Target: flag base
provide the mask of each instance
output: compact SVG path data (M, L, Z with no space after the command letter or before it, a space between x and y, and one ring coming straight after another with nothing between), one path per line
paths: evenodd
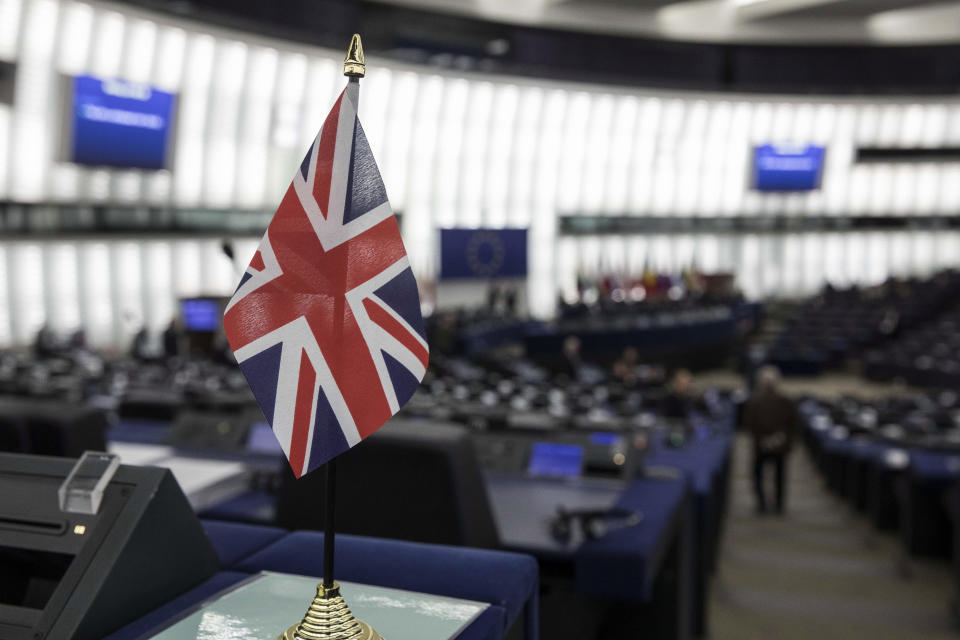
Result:
M317 587L317 592L303 619L278 636L277 640L384 640L382 636L365 623L355 618L339 591L339 586L336 582L331 588L325 588L321 582Z

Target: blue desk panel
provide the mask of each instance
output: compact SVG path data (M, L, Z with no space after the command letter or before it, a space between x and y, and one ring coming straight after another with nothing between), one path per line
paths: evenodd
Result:
M617 507L642 512L644 519L639 525L612 531L602 538L584 542L574 556L575 577L579 590L592 596L617 600L646 601L650 599L656 578L669 546L679 535L685 519L684 514L688 485L685 479L645 478L631 482L617 500Z
M267 527L233 523L226 523L214 521L202 521L203 527L218 554L223 569L233 569L236 564L287 535L288 531L275 527Z
M956 453L915 449L910 451L910 473L917 481L923 483L946 484L953 483L960 474L960 454Z

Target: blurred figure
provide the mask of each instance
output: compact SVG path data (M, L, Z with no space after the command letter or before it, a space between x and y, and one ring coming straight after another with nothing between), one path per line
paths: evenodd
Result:
M784 482L786 458L792 447L797 419L794 402L779 391L780 372L777 368L769 365L761 368L757 373L756 385L753 394L744 407L744 426L752 436L754 448L753 474L758 513L766 513L768 505L764 483L765 468L772 465L775 473L775 509L777 513L783 514L785 489Z
M626 385L631 387L636 385L638 380L638 375L639 355L637 349L632 347L625 348L620 357L613 365L613 377Z
M504 301L504 312L507 317L517 317L517 306L518 290L516 285L510 285L505 288L503 295Z
M34 340L34 352L38 358L52 357L57 355L61 349L61 344L57 336L53 330L48 324L44 324L38 331Z
M692 381L692 374L688 369L680 368L673 374L668 387L668 393L664 400L663 414L666 418L674 420L687 420L693 408L693 400L691 391Z
M578 378L579 373L583 366L583 361L580 354L581 346L581 341L577 336L571 335L565 338L562 347L562 359L557 369L557 373L564 374L574 380Z
M78 328L69 336L69 347L76 350L83 350L87 347L85 330L82 328Z
M131 343L130 354L133 359L144 361L152 359L150 340L149 332L144 324L135 334Z
M500 304L500 300L502 293L500 288L496 282L492 282L488 285L486 300L486 310L492 314L497 314Z
M179 355L180 349L180 332L177 319L178 318L174 317L163 332L162 339L164 355L169 358Z
M457 319L456 314L452 311L447 310L439 313L435 316L435 320L427 325L428 331L429 344L432 351L438 354L445 355L453 355L456 349L457 333Z
M878 326L878 331L885 339L889 339L895 337L899 330L900 324L900 315L896 308L891 305L886 308Z

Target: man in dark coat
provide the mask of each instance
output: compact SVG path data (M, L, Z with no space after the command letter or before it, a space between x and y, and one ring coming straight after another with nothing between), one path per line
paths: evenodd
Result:
M792 401L778 390L780 374L776 367L766 366L758 370L756 386L753 395L744 407L744 427L752 436L754 452L754 484L757 500L757 512L766 512L768 504L764 484L764 474L766 466L773 466L775 473L775 508L777 513L784 513L784 480L786 459L792 447L797 421L796 407Z

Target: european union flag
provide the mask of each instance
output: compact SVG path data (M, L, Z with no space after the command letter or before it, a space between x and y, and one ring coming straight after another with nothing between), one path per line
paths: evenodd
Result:
M523 277L527 275L527 229L441 229L441 279L481 279L515 277Z

